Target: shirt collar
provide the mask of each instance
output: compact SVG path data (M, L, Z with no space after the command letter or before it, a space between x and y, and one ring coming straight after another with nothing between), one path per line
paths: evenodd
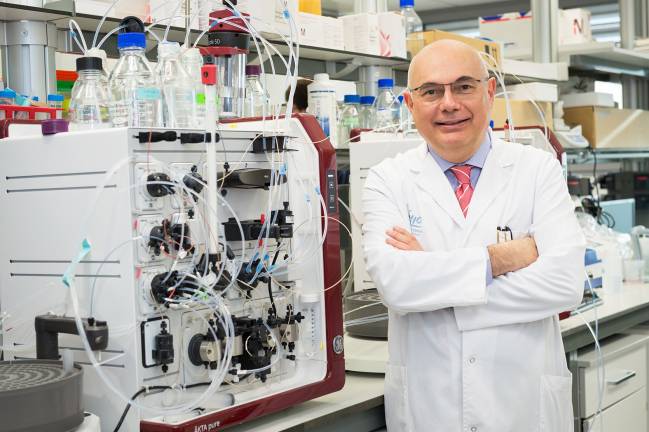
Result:
M454 166L467 164L482 169L484 165L489 152L492 146L491 129L488 128L484 138L478 150L467 160L458 164L447 161L436 153L428 145L429 152L443 171L444 172Z

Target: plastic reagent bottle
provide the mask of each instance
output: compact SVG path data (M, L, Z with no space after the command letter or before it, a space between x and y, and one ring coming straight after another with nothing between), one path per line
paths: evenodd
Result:
M344 101L345 105L340 116L338 148L348 148L349 144L351 129L359 128L360 120L359 114L360 100L361 99L359 95L344 95Z
M192 117L192 106L194 102L194 88L190 77L181 63L180 56L180 45L176 42L163 42L158 45L158 64L156 70L156 76L162 91L162 122L165 128L189 128L193 126Z
M259 77L261 72L261 66L257 65L248 65L245 67L246 77L246 86L245 91L244 114L245 117L258 117L263 115L264 105L268 103L269 97L261 84ZM267 109L266 115L270 115L269 106Z
M203 58L198 48L189 48L181 55L181 61L187 72L192 83L193 87L192 120L192 127L200 129L205 129L204 123L206 114L205 97L205 88L202 82L201 73L201 68L203 65Z
M110 75L109 80L109 89L112 97L111 112L112 121L115 127L161 127L161 92L155 79L154 73L144 54L146 43L144 33L132 33L123 33L118 35L118 48L120 52L120 59Z
M389 131L394 131L398 128L399 124L400 106L393 92L394 79L378 79L379 94L376 100L376 122L375 129L382 132Z
M82 130L108 128L112 127L109 114L110 97L104 81L102 78L102 60L98 57L81 57L76 60L78 77L71 91L71 95L68 116L71 130Z
M373 96L363 96L360 98L359 127L365 129L372 129L375 127L376 117L376 112L374 107L375 97Z
M406 131L410 130L412 127L412 116L403 95L400 95L398 98L400 105L400 114L401 130Z
M404 17L405 21L406 35L408 51L413 55L421 49L424 44L423 35L417 32L423 32L423 24L421 19L415 11L414 8L414 0L400 0L401 15Z
M307 86L308 96L308 112L314 115L320 124L326 136L334 147L337 148L337 106L335 89L329 79L329 75L325 73L314 74L314 82Z

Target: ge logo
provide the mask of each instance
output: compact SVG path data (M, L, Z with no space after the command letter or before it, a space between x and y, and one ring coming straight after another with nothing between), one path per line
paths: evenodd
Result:
M343 338L341 335L337 335L333 340L333 347L335 354L340 354L343 352L344 346L343 342Z

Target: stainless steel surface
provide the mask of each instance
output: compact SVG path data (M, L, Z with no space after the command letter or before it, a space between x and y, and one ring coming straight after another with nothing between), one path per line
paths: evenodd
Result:
M558 15L558 0L531 0L532 17L533 27L533 58L535 62L543 63L556 62L558 55L558 29L557 25Z
M55 54L58 37L55 24L36 21L27 21L23 20L4 23L4 44L2 48L2 75L5 81L5 85L20 93L30 96L38 96L42 101L46 100L47 94L56 92L56 75Z

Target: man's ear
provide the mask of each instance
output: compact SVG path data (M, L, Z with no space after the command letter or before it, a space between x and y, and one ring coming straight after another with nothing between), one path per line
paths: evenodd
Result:
M407 90L403 93L404 99L404 100L410 112L414 111L413 110L413 103L412 94L410 93L411 92Z

